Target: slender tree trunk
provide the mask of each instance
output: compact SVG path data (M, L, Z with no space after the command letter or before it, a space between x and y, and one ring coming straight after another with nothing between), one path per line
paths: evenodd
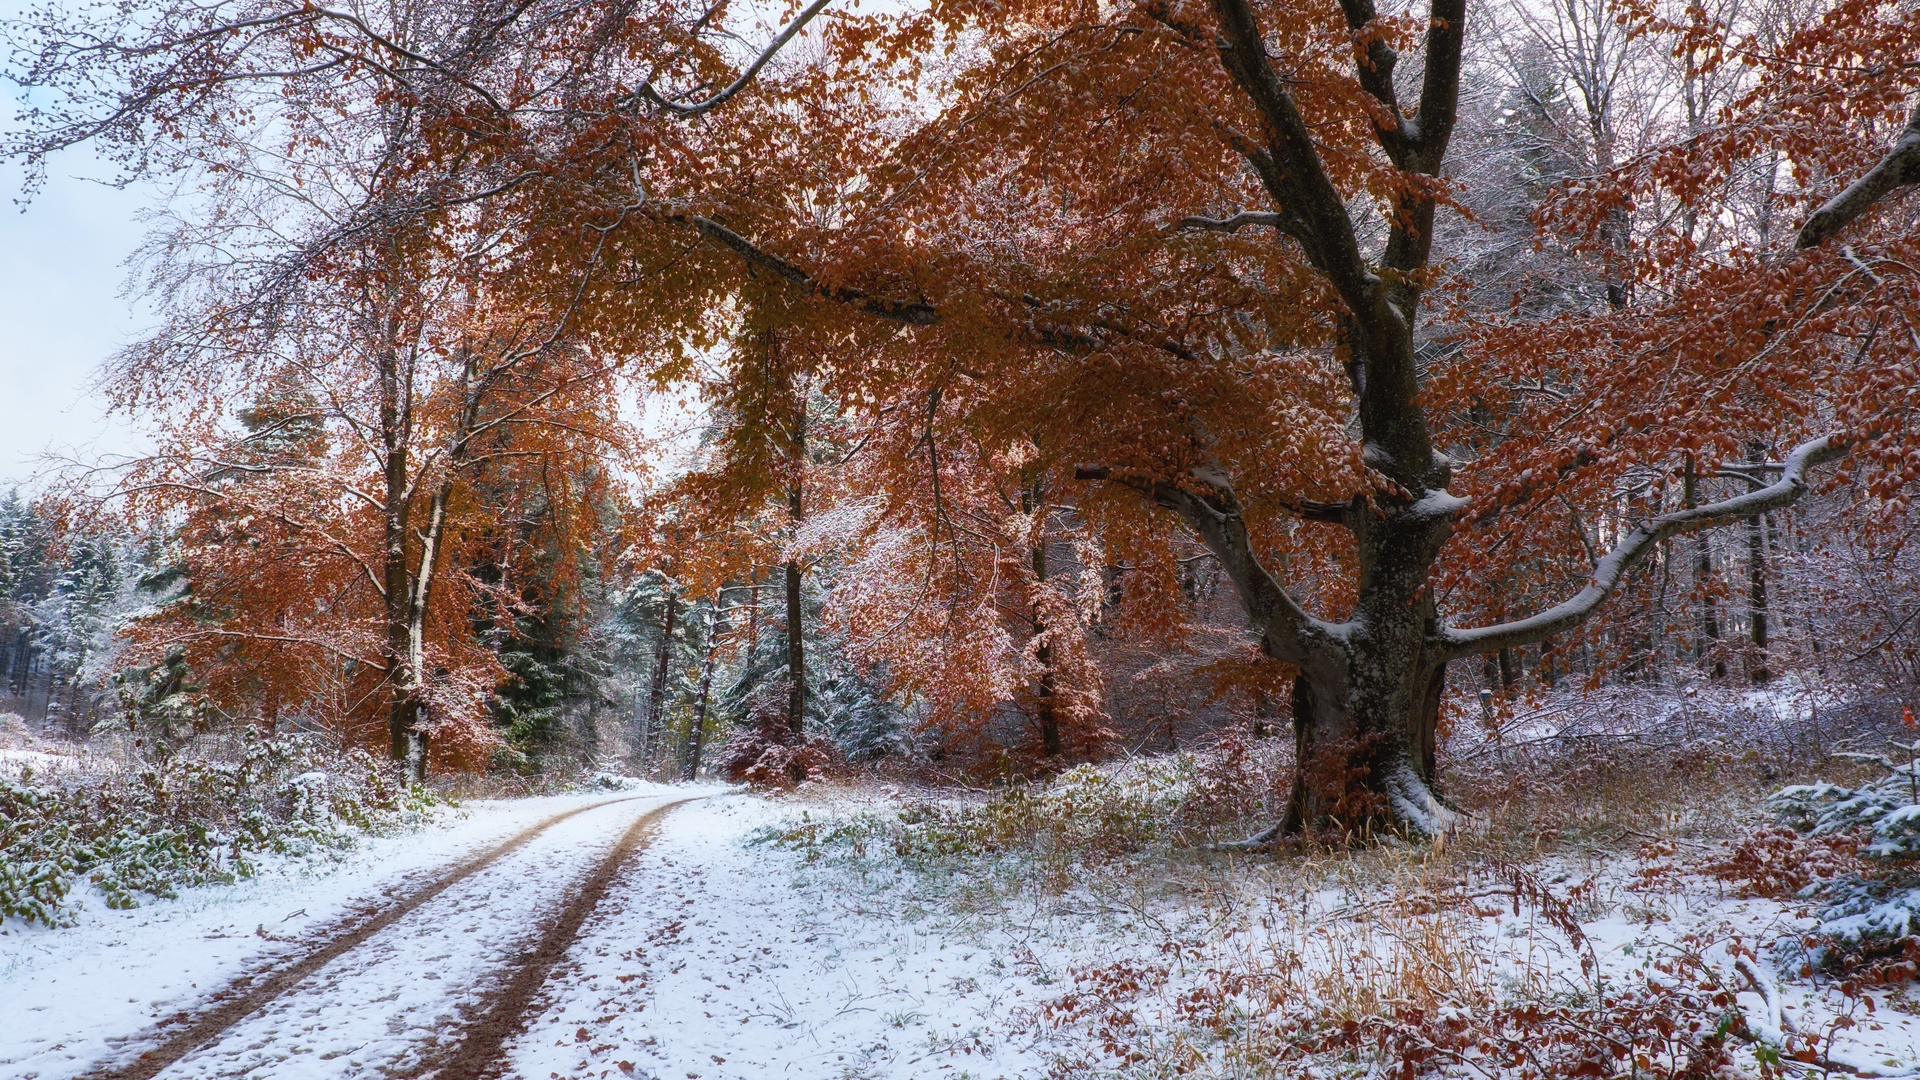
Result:
M652 755L657 734L661 726L661 718L672 659L672 639L676 628L677 612L677 595L671 583L663 577L663 605L661 638L656 654L645 712L640 727L636 768L644 774L650 772Z
M704 748L706 723L719 646L727 630L727 611L717 599L709 623L706 647L691 721L687 756L683 776L686 781L697 780Z
M800 566L795 562L789 561L784 565L785 585L786 634L787 663L789 678L788 725L790 735L796 740L803 739L806 702L806 677L804 643L804 620L802 588L803 576ZM798 502L797 493L793 501Z
M1766 682L1770 677L1768 658L1770 634L1766 564L1766 539L1767 527L1764 515L1757 515L1747 521L1749 564L1749 586L1748 603L1750 622L1750 635L1754 656L1751 680L1757 684Z
M1035 698L1035 717L1041 735L1043 756L1051 758L1060 756L1063 749L1057 714L1056 683L1051 644L1043 638L1049 630L1035 605L1033 617L1033 630L1036 636L1043 636L1042 642L1035 651L1035 662L1039 669ZM1037 589L1044 589L1049 570L1044 521L1036 522L1030 555L1030 562ZM1034 480L1022 494L1023 509L1027 514L1044 513L1044 491L1040 481Z
M407 552L411 494L408 483L411 424L409 363L393 343L399 335L389 326L387 330L388 347L382 349L376 361L383 457L383 584L385 617L383 657L389 705L389 750L393 761L407 763L410 775L416 762L424 769L424 753L415 750L420 716L419 673L414 666L412 615L413 584Z
M791 738L797 743L804 738L807 685L804 645L803 570L797 560L785 563L785 596L787 627L787 653L789 680L788 727ZM791 447L793 475L788 492L788 509L792 527L797 531L804 519L803 484L807 457L806 396L800 393Z
M1266 739L1271 733L1271 726L1269 720L1272 714L1273 706L1265 690L1256 690L1254 694L1253 713L1251 723L1251 736L1255 739Z
M1769 680L1768 651L1770 636L1767 571L1767 522L1764 514L1757 514L1747 519L1749 577L1748 610L1753 657L1750 678L1753 683L1760 684ZM1751 445L1748 460L1756 464L1765 462L1765 448L1758 443ZM1750 483L1756 488L1763 486L1757 475Z
M1712 654L1717 650L1720 630L1717 602L1712 591L1712 561L1709 537L1702 532L1695 540L1695 574L1697 586L1702 591L1702 617L1696 654L1708 668L1714 678L1724 675L1724 663ZM1699 477L1692 454L1688 453L1683 461L1683 508L1690 510L1699 506L1698 487Z

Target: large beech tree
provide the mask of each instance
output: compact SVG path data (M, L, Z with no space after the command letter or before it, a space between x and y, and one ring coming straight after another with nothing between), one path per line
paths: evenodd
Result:
M527 275L596 266L567 309L580 339L645 357L658 385L684 378L695 355L743 332L743 296L785 295L780 338L808 358L804 381L855 418L874 535L908 536L923 568L968 564L952 492L1030 489L1068 507L1109 564L1170 578L1173 524L1197 536L1233 583L1266 656L1294 670L1299 779L1279 830L1309 826L1439 833L1454 817L1436 789L1437 726L1449 663L1575 631L1668 537L1784 508L1805 490L1812 467L1848 453L1863 491L1891 499L1912 476L1915 239L1876 210L1912 180L1907 139L1877 168L1920 80L1920 23L1889 0L1838 0L1756 43L1754 28L1634 0L1614 5L1615 23L1686 58L1687 77L1717 72L1716 112L1614 147L1552 192L1538 215L1543 239L1591 268L1604 301L1540 318L1450 278L1446 237L1470 233L1450 167L1465 79L1484 47L1464 0L1382 10L1369 0L1093 3L948 0L887 17L806 7L759 53L728 54L713 31L724 10L543 0L529 5L448 4L435 16L472 33L373 32L357 15L256 1L231 7L180 5L158 31L123 14L109 34L51 34L27 80L106 107L44 114L31 153L103 133L131 152L180 152L153 131L230 131L228 85L404 70L403 99L436 91L418 165L456 166L463 183L433 187L435 204L510 204ZM1624 493L1623 477L1732 461L1760 483L1742 496L1702 505ZM905 610L961 610L962 593L993 594L992 578L959 570L892 593ZM1543 611L1515 610L1511 574L1543 567L1586 582ZM1614 545L1587 558L1566 529L1567 513L1609 521ZM267 27L297 49L259 58ZM1810 221L1800 241L1769 222ZM386 201L354 224L415 205Z
M860 183L830 222L760 198L653 204L651 221L689 228L760 276L787 282L848 340L864 399L900 448L934 448L943 426L991 455L1031 439L1046 484L1082 484L1087 520L1117 530L1146 504L1172 511L1225 568L1268 657L1294 668L1299 777L1279 832L1304 826L1442 832L1455 815L1436 791L1437 726L1448 664L1574 632L1670 537L1780 510L1806 491L1812 468L1856 450L1867 487L1886 492L1910 474L1911 384L1915 365L1909 238L1887 229L1831 254L1816 242L1906 174L1886 164L1814 217L1800 256L1781 233L1700 224L1764 160L1769 217L1811 213L1843 177L1866 171L1905 112L1920 28L1894 4L1842 3L1788 30L1782 49L1740 52L1741 28L1624 5L1615 14L1638 32L1690 46L1721 42L1704 62L1751 67L1710 134L1694 129L1561 187L1541 215L1548 241L1591 256L1607 302L1543 321L1520 321L1452 297L1430 327L1421 318L1448 269L1436 240L1455 201L1446 170L1472 38L1466 4L1445 0L1413 13L1381 13L1371 2L944 5L905 24L900 41L965 41L943 82L944 108L857 171ZM1504 568L1568 561L1565 505L1609 514L1614 546L1592 553L1571 596L1538 612L1501 612ZM1619 495L1627 472L1747 458L1751 445L1782 442L1791 452L1747 467L1754 490L1703 506ZM887 489L933 543L952 532L937 486L957 480L932 453L899 453ZM1332 567L1287 571L1331 552ZM863 331L845 313L892 325Z

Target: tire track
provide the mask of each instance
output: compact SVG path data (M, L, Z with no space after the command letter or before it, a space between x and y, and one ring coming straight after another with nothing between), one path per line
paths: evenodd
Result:
M149 1080L187 1055L204 1046L317 971L459 883L499 861L558 824L588 811L650 796L629 796L578 807L550 816L447 871L385 907L359 917L344 918L320 945L289 963L241 975L210 997L210 1003L196 1012L184 1012L159 1025L156 1032L178 1029L124 1065L98 1067L77 1080ZM642 822L653 820L659 811L643 815Z
M505 1050L507 1042L526 1028L534 1014L535 997L578 937L586 921L631 857L649 841L668 812L696 799L681 799L645 813L626 830L614 847L548 923L545 931L500 983L480 1004L480 1014L466 1025L462 1039L436 1063L420 1070L416 1075L434 1077L438 1080L496 1080L506 1072Z

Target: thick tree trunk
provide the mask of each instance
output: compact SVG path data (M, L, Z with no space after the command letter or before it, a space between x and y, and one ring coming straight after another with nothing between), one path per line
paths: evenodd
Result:
M1363 663L1352 666L1365 685L1301 676L1296 679L1293 698L1296 773L1284 820L1268 838L1311 831L1353 840L1389 834L1439 835L1452 827L1458 815L1437 793L1437 724L1444 685L1445 664L1432 663L1419 672L1393 671L1395 664ZM1381 685L1382 676L1399 685Z
M1360 544L1362 580L1358 608L1343 632L1300 659L1292 703L1297 772L1282 822L1253 842L1266 843L1290 833L1311 832L1355 840L1389 834L1436 836L1451 830L1458 815L1436 792L1438 720L1444 688L1445 661L1432 651L1430 634L1437 616L1426 582L1432 560L1451 526L1408 508L1383 511L1357 506L1349 521ZM1272 653L1274 638L1269 631L1262 639ZM1224 562L1231 573L1235 559L1231 552ZM1257 596L1248 609L1259 612Z
M727 611L716 599L709 623L705 653L690 726L688 748L683 774L685 781L697 780L704 748L706 723L720 640L727 631Z

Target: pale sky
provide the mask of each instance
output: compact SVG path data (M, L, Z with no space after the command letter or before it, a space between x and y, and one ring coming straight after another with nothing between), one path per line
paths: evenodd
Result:
M118 191L78 177L104 174L89 157L77 153L55 162L45 189L23 210L15 203L21 187L18 168L0 165L0 299L0 491L43 469L43 453L87 458L134 449L140 442L121 419L109 424L90 385L104 360L137 335L143 324L120 291L127 274L123 261L136 249L143 231L135 216L152 195L137 191ZM11 123L15 103L11 94L0 94L5 123ZM0 0L0 13L14 7L14 0Z

